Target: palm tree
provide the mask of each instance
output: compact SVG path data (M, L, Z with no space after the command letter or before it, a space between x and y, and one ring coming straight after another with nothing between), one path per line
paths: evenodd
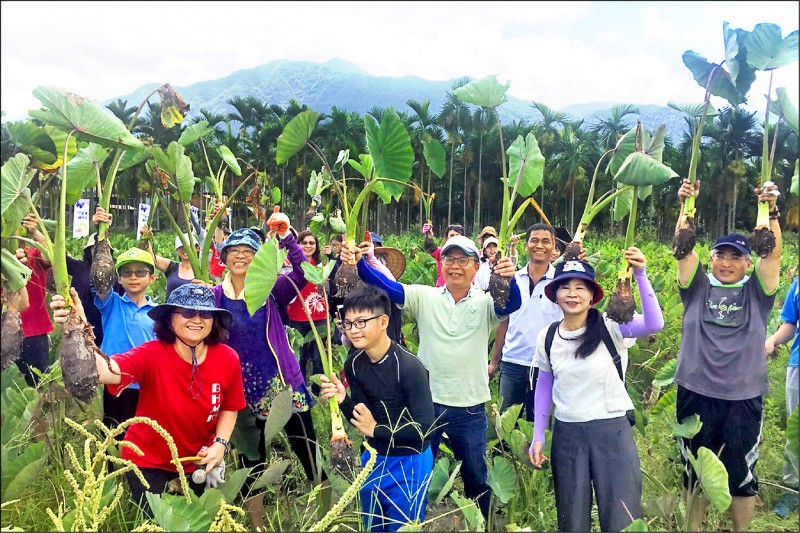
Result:
M453 91L465 85L469 82L469 78L463 77L454 82L450 91L446 92L445 102L438 115L439 123L445 131L447 136L447 143L450 144L450 164L448 198L448 224L452 223L452 197L453 169L455 161L454 156L456 145L462 145L464 138L463 133L466 127L466 122L470 117L467 105L454 96ZM466 220L462 222L466 225Z
M106 105L106 107L110 111L126 125L129 124L137 110L136 106L127 107L127 100L121 99L121 98ZM136 123L139 123L138 118Z
M420 161L419 170L419 185L423 186L426 165L424 160L423 149L423 142L430 137L441 141L441 131L437 124L438 116L430 113L430 100L426 100L421 103L410 98L406 103L413 111L408 117L410 121L408 124L411 142L415 155L415 160ZM428 175L427 193L430 194L431 190L431 175L429 170ZM423 206L420 200L420 220L423 215L422 210Z
M552 151L555 147L557 143L557 137L559 129L555 126L558 124L563 128L571 119L570 115L564 112L560 112L553 109L540 102L533 102L531 106L542 115L542 119L534 124L537 130L537 141L543 154L546 159L550 159L552 155Z
M485 135L491 130L494 125L494 118L487 108L480 107L473 112L471 122L473 134L477 136L478 140L478 169L476 191L476 205L474 223L474 227L481 227L481 206L483 182L482 173L483 149L483 140Z
M620 104L612 107L610 117L603 119L598 119L597 123L591 126L590 131L598 134L606 150L614 148L619 138L632 127L622 120L626 115L640 113L639 108L631 104Z
M556 174L560 182L560 187L563 194L569 194L570 199L569 220L569 228L575 228L574 219L574 209L576 190L586 184L588 173L592 171L592 160L596 158L598 151L594 136L590 133L580 129L583 121L567 122L557 136L557 152L553 158Z

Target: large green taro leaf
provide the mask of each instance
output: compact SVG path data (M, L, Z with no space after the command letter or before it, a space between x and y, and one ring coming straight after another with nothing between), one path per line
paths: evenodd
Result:
M704 107L703 103L697 104L680 104L670 100L667 105L672 108L682 112L693 118L701 118L703 113L703 108L706 107L706 117L714 117L719 115L719 113L710 102L706 102Z
M680 423L673 421L670 422L674 434L681 437L689 439L693 438L698 433L702 427L702 422L698 414L695 414L685 418Z
M265 426L264 434L265 446L269 449L270 443L282 430L291 417L293 404L292 400L293 394L291 387L288 387L277 394L271 403Z
M799 123L798 110L787 94L786 88L781 87L776 89L776 100L770 100L769 105L769 110L776 115L783 116L784 121L789 125L797 135L799 132Z
M186 127L182 132L178 141L182 146L186 147L201 138L213 132L214 128L209 125L208 121L204 120L195 124L192 124Z
M654 382L658 385L664 387L674 382L677 365L677 358L673 358L663 364L661 368L656 373L654 377Z
M120 119L108 112L98 104L90 100L54 87L39 86L33 92L34 96L41 101L44 108L29 111L29 115L33 118L66 131L74 131L78 138L108 147L137 148L143 148L142 143L130 133Z
M26 154L18 153L3 164L0 170L0 214L4 220L15 227L29 211L30 191L28 187L37 170L29 168L30 160Z
M98 171L95 167L100 168L109 155L109 151L98 144L90 143L87 147L81 148L75 156L66 164L67 187L66 200L67 204L74 204L81 198L84 190L97 184L98 180ZM63 173L64 167L61 168Z
M616 174L615 179L619 182L628 185L640 186L657 185L665 182L679 175L670 168L643 152L634 152L628 156Z
M611 158L608 165L607 170L612 176L616 174L621 166L628 156L636 150L636 135L637 127L635 126L618 139Z
M453 93L460 101L471 104L489 108L494 108L506 102L507 101L506 92L510 86L510 82L500 83L497 79L495 74L482 79L472 81L465 85L454 90Z
M523 198L530 196L541 185L543 178L545 159L541 152L537 141L533 133L528 133L524 140L520 134L507 151L509 168L508 177L509 187L513 187L522 170L517 192Z
M475 501L460 495L455 491L450 495L464 516L469 531L485 531L485 520Z
M277 237L267 241L254 256L245 276L245 300L251 317L266 302L276 282L281 268L287 255L286 251L279 248Z
M276 164L282 164L302 149L307 143L316 127L319 116L319 113L309 110L300 113L287 123L277 140Z
M192 493L191 497L192 501L188 503L183 495L169 494L170 493L155 494L148 491L145 495L152 510L155 522L166 531L188 531L195 532L208 531L213 519L206 510L197 496Z
M64 159L64 154L65 142L67 149L67 161L74 157L78 150L77 143L75 136L70 136L67 142L67 132L53 126L45 125L42 130L53 140L57 153L57 160L51 164L37 164L42 170L54 170L62 166ZM38 163L34 160L34 164Z
M446 169L446 156L445 151L440 142L436 139L430 137L423 140L423 153L426 163L433 173L439 178L443 176Z
M780 26L770 23L759 23L744 41L747 49L747 63L752 67L761 71L777 69L798 60L798 31L791 32L784 40Z
M368 151L372 159L377 177L407 182L411 176L414 159L414 154L409 135L403 123L393 111L388 111L382 118L380 124L370 115L364 116ZM403 189L403 185L395 183L387 182L384 188L394 196L399 197Z
M150 149L150 153L157 165L174 179L180 192L180 197L183 202L188 202L192 195L194 187L195 181L190 158L185 153L185 148L176 141L172 141L165 152L158 146L154 146Z
M717 510L721 512L725 511L729 506L732 500L729 490L728 481L728 473L724 465L712 451L704 447L699 447L696 458L689 452L689 459L706 497Z
M613 218L615 222L619 222L631 212L634 196L634 189L630 189L622 193L614 199L612 211Z
M325 283L333 269L335 265L335 261L330 261L324 265L313 265L309 262L305 261L300 264L304 272L304 275L307 281L316 285L321 285Z
M732 105L736 106L746 102L746 94L750 86L742 81L750 78L739 74L740 84L734 84L728 72L720 66L715 73L713 80L709 87L711 94L724 98ZM696 82L705 89L707 85L712 71L720 65L711 63L703 56L693 51L689 50L683 53L682 59L684 63L691 72Z
M222 145L217 148L218 153L223 160L228 166L236 176L241 176L241 169L235 156L227 146Z
M46 164L51 165L57 161L57 150L54 141L46 134L44 130L31 121L24 122L13 122L7 124L8 133L13 143L23 152L31 156L35 163Z
M516 483L516 472L511 462L503 456L495 456L488 468L487 484L491 487L494 494L504 505L514 496Z

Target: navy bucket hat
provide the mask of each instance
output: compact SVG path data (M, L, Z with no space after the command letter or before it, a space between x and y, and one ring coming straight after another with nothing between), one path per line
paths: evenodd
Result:
M220 250L220 259L224 264L226 261L228 248L239 245L246 245L252 248L256 252L260 249L262 242L257 233L251 229L247 228L241 228L230 234Z
M594 296L591 305L595 304L603 298L604 292L602 288L595 280L595 272L592 266L588 262L582 261L565 261L556 265L554 277L552 281L544 287L544 292L548 299L557 304L556 295L556 290L562 280L567 280L575 278L584 280L593 288Z
M210 289L203 285L193 283L189 283L180 286L171 292L167 299L166 303L158 305L147 312L148 316L155 321L159 321L167 314L172 312L176 309L190 309L200 311L209 311L214 313L215 317L219 319L224 328L229 329L233 319L232 315L228 310L222 309L217 307L214 295Z

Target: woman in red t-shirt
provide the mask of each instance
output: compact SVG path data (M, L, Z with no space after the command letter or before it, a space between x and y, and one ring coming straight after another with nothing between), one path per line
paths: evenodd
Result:
M105 360L97 355L97 368L101 382L107 385L110 392L117 395L131 383L138 382L141 388L135 416L152 418L174 438L179 457L200 457L200 460L182 463L186 473L193 473L190 486L195 493L201 494L206 486L215 487L224 480L225 465L224 458L239 410L245 408L241 369L237 353L225 344L232 318L231 312L217 307L212 292L204 285L190 283L178 287L171 293L166 302L151 309L148 314L154 321L153 330L157 338L110 359L111 371ZM128 426L125 439L137 445L144 454L140 456L127 447L122 448L121 457L135 463L149 484L147 489L132 472L125 473L133 496L149 515L151 513L143 493L147 490L158 494L165 491L169 481L179 477L166 441L152 428L142 422ZM56 323L65 323L73 311L64 308L64 298L54 294L51 305ZM82 314L83 310L76 293L71 289L77 313Z
M327 323L328 306L326 300L318 290L318 286L309 282L300 291L316 327L323 328ZM324 374L320 353L315 341L311 340L301 346L300 365L305 380L309 383L308 361L312 362L312 374ZM297 330L305 337L312 330L304 311L302 301L296 297L287 306L288 325ZM298 234L297 241L300 245L305 256L313 266L321 263L321 254L318 240L310 230L304 230ZM312 385L312 389L318 388Z

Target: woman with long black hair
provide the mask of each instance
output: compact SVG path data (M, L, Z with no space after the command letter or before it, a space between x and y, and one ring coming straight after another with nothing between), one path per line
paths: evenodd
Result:
M663 316L654 292L645 274L646 258L636 247L625 250L625 257L633 269L642 303L643 315L635 315L630 323L618 324L603 316L593 306L603 298L603 290L596 282L593 268L585 261L567 261L557 265L554 278L544 289L545 295L562 309L564 317L539 333L536 350L539 372L535 395L535 417L532 444L529 451L531 463L538 468L544 461L544 433L549 421L551 405L555 404L551 457L559 531L591 531L592 492L597 503L601 531L619 531L642 515L641 504L642 481L639 458L633 437L630 417L634 406L625 388L624 371L627 365L627 348L632 344L631 339L655 333L663 327Z

